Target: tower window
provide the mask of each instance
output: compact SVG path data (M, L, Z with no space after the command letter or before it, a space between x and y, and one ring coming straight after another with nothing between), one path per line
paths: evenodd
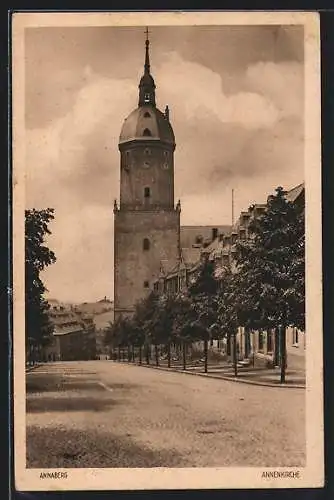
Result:
M168 157L168 151L164 151L164 156L167 157Z
M145 128L143 132L143 135L146 136L150 136L152 135L150 130L147 128Z
M151 150L147 148L144 150L145 155L151 155Z
M145 112L144 115L145 118L150 118L151 116L149 112Z
M144 283L144 288L149 288L149 281L145 280Z
M150 95L149 93L145 93L144 97L144 101L145 103L149 103L150 101Z
M144 190L144 197L146 198L150 198L150 189L149 187L145 187Z
M127 170L129 170L130 164L130 152L128 151L126 151L125 157L125 161L124 168Z
M148 251L150 248L150 242L148 238L144 238L143 243L143 250Z
M164 169L168 169L169 167L168 163L166 161L164 164L163 162L162 168Z
M146 160L143 164L144 168L149 168L150 167L150 163L147 161Z

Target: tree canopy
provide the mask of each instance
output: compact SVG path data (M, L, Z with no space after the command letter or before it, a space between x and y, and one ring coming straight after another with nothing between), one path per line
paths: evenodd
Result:
M47 247L46 242L46 237L52 233L49 228L49 224L54 218L54 210L50 208L42 210L31 209L25 211L25 307L26 329L26 340L27 346L34 345L39 346L43 346L48 343L53 330L53 326L50 322L48 313L49 305L43 294L47 291L39 274L48 266L55 262L56 258L54 252Z

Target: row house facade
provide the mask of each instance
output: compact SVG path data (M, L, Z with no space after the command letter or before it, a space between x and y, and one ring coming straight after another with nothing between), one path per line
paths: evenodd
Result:
M214 263L216 277L218 282L223 275L225 267L229 265L233 271L237 240L246 241L250 236L248 229L251 220L262 215L266 209L266 204L255 204L247 211L242 211L235 224L224 234L213 227L211 241L203 240L198 236L191 248L182 248L180 254L180 262L171 269L168 269L168 263L161 263L160 278L154 283L154 290L159 293L174 294L187 288L198 272L202 259L207 258ZM277 330L249 332L240 326L237 336L237 352L240 360L253 360L253 362L262 363L269 365L277 365L280 356ZM287 328L287 354L289 367L303 368L305 361L305 350L306 346L305 333L295 328ZM289 191L286 196L288 200L304 206L304 184L300 184ZM210 347L225 350L228 357L232 355L232 345L212 338Z

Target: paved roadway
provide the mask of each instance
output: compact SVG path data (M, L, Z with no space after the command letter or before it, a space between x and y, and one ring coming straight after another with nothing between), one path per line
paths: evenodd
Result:
M84 362L52 363L41 366L27 374L27 467L165 467L220 466L303 466L305 458L304 420L305 416L305 391L301 389L263 387L201 377L106 361L88 361Z

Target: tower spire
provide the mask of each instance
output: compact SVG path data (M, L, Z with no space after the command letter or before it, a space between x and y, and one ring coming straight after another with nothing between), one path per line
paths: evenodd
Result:
M149 105L156 106L155 99L155 85L154 80L150 72L150 66L149 47L150 43L149 38L149 31L147 26L145 32L146 37L145 42L145 55L144 74L141 78L139 86L139 106Z
M146 27L146 31L145 32L146 36L145 45L145 64L144 66L145 74L149 74L150 73L150 69L149 50L149 43L150 45L149 38L149 34L148 27Z

